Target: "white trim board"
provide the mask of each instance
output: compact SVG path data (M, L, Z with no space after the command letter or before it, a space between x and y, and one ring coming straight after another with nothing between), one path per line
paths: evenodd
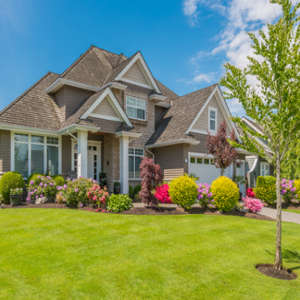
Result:
M143 57L140 52L138 52L128 65L116 76L115 80L125 81L126 82L141 86L148 88L149 88L149 86L129 80L123 78L123 77L132 66L138 61L141 63L144 69L145 73L150 81L154 89L157 93L161 94L161 92L158 87L151 73L149 68L146 63Z
M81 119L85 119L92 114L95 116L96 115L92 113L97 106L108 96L108 99L112 107L115 111L120 117L129 127L133 127L130 121L125 113L121 107L118 101L115 97L110 88L106 88L100 96L94 102L89 108L81 117Z

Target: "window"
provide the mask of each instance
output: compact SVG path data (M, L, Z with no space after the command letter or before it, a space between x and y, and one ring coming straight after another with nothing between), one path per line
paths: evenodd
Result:
M260 175L262 176L266 176L270 175L270 169L269 164L265 162L261 162L260 165Z
M140 164L144 156L144 151L143 149L135 148L129 148L129 178L132 179L139 179L140 177L140 168L139 170Z
M142 99L135 98L130 96L127 96L126 99L126 111L129 118L140 120L146 120L146 101Z
M24 177L28 177L30 174L37 173L54 175L59 173L59 139L56 137L48 137L36 135L26 134L14 134L13 140L14 144L14 155L13 160L14 170L21 173Z
M209 164L210 160L206 158L204 160L204 164Z
M209 108L209 130L215 132L216 130L216 125L217 113L216 109L212 108Z
M202 158L197 158L197 162L198 164L202 164L203 160Z
M193 157L191 157L190 160L191 163L195 163L195 158Z

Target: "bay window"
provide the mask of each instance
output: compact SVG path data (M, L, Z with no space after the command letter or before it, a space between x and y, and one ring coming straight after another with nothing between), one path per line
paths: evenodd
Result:
M17 133L13 135L13 159L12 163L14 171L21 173L25 177L27 177L34 173L47 174L51 175L55 175L59 173L59 139L56 137L50 137L37 135L25 134L17 134Z
M129 179L140 179L140 164L144 156L144 151L143 149L135 148L129 148Z
M141 99L129 96L127 96L126 99L126 111L129 118L140 120L146 120L146 100Z

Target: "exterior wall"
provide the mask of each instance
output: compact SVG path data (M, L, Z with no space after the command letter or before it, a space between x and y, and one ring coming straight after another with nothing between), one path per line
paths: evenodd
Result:
M10 131L8 131L0 130L0 178L3 173L10 171L11 165L10 161L11 157L11 138Z
M209 107L211 107L217 109L217 129L218 129L221 123L225 120L223 111L217 101L216 96L214 96L208 104L204 111L202 113L197 121L194 126L193 129L200 130L207 132L209 128L208 127L208 113Z
M73 87L67 86L63 86L55 95L55 99L57 104L66 118L67 118L77 110L84 102L89 96L93 94L93 92L87 91Z
M138 63L135 63L127 72L124 76L124 78L132 81L148 85L151 85L149 81L146 77L141 70L143 69L142 65L141 67L139 61Z
M175 169L184 168L184 145L173 145L175 146L170 146L157 148L153 149L152 150L155 156L155 162L160 165L160 166L162 170L169 169Z
M115 117L119 117L115 111L112 106L109 102L107 98L106 98L94 109L93 113L101 114L103 115Z
M66 135L62 136L62 175L64 176L68 176L72 171L72 144L71 137L69 136L64 136Z

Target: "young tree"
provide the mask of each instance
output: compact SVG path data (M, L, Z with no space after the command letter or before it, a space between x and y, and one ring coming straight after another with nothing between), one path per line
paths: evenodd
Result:
M227 132L226 134L227 128L226 123L224 122L222 123L221 123L215 136L208 134L207 144L208 152L214 156L215 163L216 167L221 169L221 176L225 175L224 174L224 171L230 164L234 162L237 156L237 151L232 147L228 141ZM231 134L231 139L235 141L235 136L233 130Z
M142 180L141 185L141 190L139 194L140 197L142 201L148 205L155 205L157 204L157 200L154 196L153 191L158 184L162 183L163 177L160 166L159 165L154 163L153 159L145 157L144 157L140 165L141 176Z
M263 156L269 163L273 164L276 174L277 214L276 252L274 266L274 272L282 270L281 232L281 211L282 201L280 193L281 169L290 146L299 137L300 129L300 81L300 56L299 49L300 45L299 12L300 3L293 5L291 0L272 0L271 3L278 3L282 9L282 15L275 24L268 24L266 32L260 30L258 36L249 32L255 57L248 57L249 63L247 67L242 70L230 64L226 64L226 74L220 83L226 88L225 97L229 99L235 98L240 101L247 115L258 123L263 129L262 134L258 133L245 125L238 117L233 120L243 129L242 144L232 143L232 144ZM263 148L259 142L259 138L267 141L269 149ZM255 87L251 86L249 80L252 76L259 84Z

